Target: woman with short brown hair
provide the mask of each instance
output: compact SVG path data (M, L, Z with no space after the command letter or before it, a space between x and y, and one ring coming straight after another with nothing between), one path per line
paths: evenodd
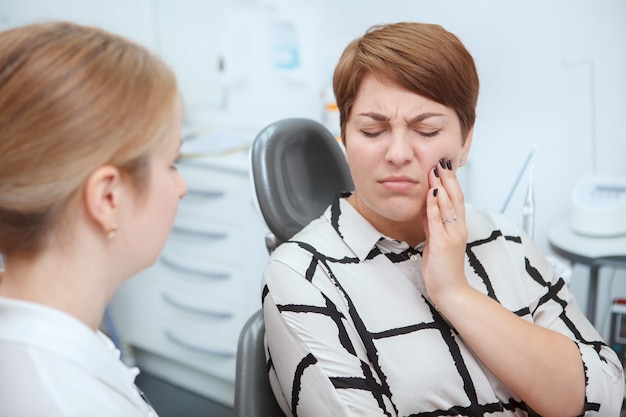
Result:
M466 204L455 172L467 162L472 140L479 81L472 57L457 37L438 25L404 22L377 26L349 44L339 60L334 77L334 89L340 113L341 135L355 188L337 197L325 213L273 252L264 275L263 302L270 381L282 410L288 415L303 417L334 416L617 416L624 397L623 369L618 359L582 313L563 280L529 238L515 223L499 215Z

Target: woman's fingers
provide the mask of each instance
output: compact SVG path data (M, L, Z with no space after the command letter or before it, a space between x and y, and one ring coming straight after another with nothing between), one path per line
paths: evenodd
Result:
M446 161L441 161L429 174L430 191L426 201L426 215L425 226L427 241L423 255L422 272L427 292L436 306L440 296L466 283L464 272L464 263L465 247L467 240L467 229L465 223L464 198L454 172Z
M439 176L438 178L441 184L446 191L446 194L450 202L452 213L445 211L443 213L442 219L452 219L456 213L457 218L464 218L464 196L454 170L449 168L453 166L451 161L444 161L443 159L439 161L437 173ZM447 169L440 169L443 165Z
M436 222L440 222L443 227L451 225L464 216L464 200L462 191L459 185L453 170L451 168L451 162L442 159L431 171L429 179L431 187L431 194L427 200L427 214L429 221L429 227L436 227Z

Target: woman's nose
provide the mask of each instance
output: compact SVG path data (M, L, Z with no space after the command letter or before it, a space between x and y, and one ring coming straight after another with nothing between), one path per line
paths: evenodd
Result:
M177 176L178 182L177 187L178 185L179 193L179 199L181 199L186 195L188 190L187 185L183 177L179 174Z
M386 157L386 160L396 165L402 165L412 160L413 156L413 149L409 140L406 134L398 132L391 135Z

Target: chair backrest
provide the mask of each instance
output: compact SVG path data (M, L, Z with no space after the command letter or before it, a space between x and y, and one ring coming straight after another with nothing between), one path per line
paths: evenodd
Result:
M270 386L264 350L264 326L262 310L257 310L244 325L240 334L236 358L236 373L234 407L234 417L285 417L277 403Z
M342 147L324 125L311 119L299 118L291 118L277 121L264 128L255 138L250 151L251 173L254 193L262 215L270 231L276 238L279 244L289 239L311 221L321 215L339 192L353 190L353 184Z
M353 184L341 145L323 125L310 119L292 118L274 122L262 130L254 140L250 151L251 179L257 203L272 236L266 243L270 252L279 244L289 239L315 218L319 217L339 192L353 190ZM258 310L244 325L239 337L236 364L234 417L285 417L276 401L269 383L268 368L264 347L264 326L262 310Z

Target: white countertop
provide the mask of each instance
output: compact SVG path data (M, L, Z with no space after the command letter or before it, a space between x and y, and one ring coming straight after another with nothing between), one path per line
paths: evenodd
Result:
M617 237L589 237L578 234L571 230L568 221L562 221L555 224L550 228L548 238L551 244L564 251L572 253L579 256L590 258L615 257L623 257L626 262L626 235Z

